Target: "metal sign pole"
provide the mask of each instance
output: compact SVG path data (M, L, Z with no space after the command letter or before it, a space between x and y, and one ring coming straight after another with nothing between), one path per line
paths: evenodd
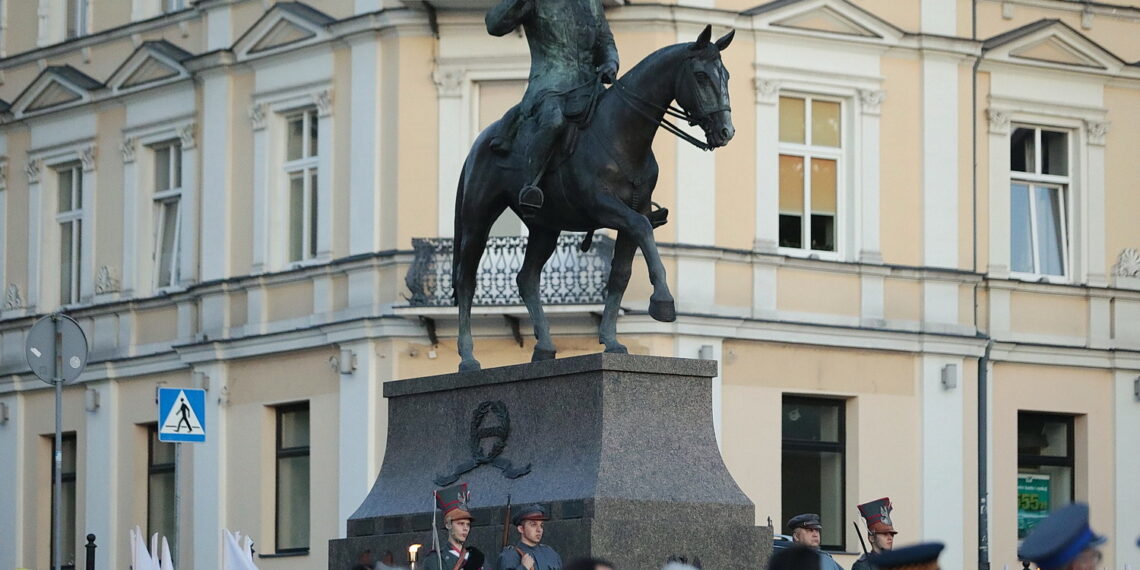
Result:
M180 560L182 552L181 543L181 538L182 534L180 530L181 522L181 493L180 489L181 469L181 442L175 442L175 460L174 483L175 505L175 520L173 528L175 549L176 553L175 567L181 566Z
M53 513L53 537L54 566L55 570L60 570L62 565L61 554L61 537L62 469L62 404L63 364L62 335L60 327L60 319L58 313L51 315L54 329L55 353L53 379L55 390L55 434Z

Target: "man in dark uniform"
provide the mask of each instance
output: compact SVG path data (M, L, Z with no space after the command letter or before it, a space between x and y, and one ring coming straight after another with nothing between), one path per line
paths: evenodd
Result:
M939 570L938 558L944 547L942 543L931 542L873 554L868 558L871 565L882 570Z
M492 141L497 146L514 145L516 154L525 158L524 173L528 182L520 191L519 200L523 210L533 212L542 207L544 195L537 185L553 152L565 129L567 97L581 88L590 89L599 73L605 81L611 82L615 79L619 65L618 53L600 0L503 0L486 15L485 21L488 32L496 36L506 35L521 25L525 32L531 55L531 67L528 86L519 108L521 124L516 141ZM506 124L506 138L511 138L512 124Z
M546 509L540 505L535 504L521 508L511 519L520 535L519 542L506 547L500 552L498 570L561 570L562 562L558 553L548 546L541 544L544 532L544 524L549 518Z
M841 566L833 559L831 555L819 549L822 526L818 513L806 513L795 516L788 521L787 526L792 535L794 543L812 548L818 555L820 559L820 566L822 570L843 570Z
M473 518L467 507L467 483L437 491L435 496L439 510L443 512L444 526L448 534L447 544L441 547L442 553L434 549L426 555L419 567L425 570L484 570L484 554L476 548L465 546Z
M1093 570L1097 568L1102 558L1102 554L1096 547L1105 542L1107 538L1094 533L1089 525L1089 506L1083 503L1072 503L1052 513L1035 527L1022 543L1018 553L1020 559L1032 561L1042 570Z
M873 568L868 561L870 555L892 550L894 537L897 533L894 528L890 515L893 508L889 498L885 497L874 501L858 505L861 516L865 519L867 530L867 538L871 548L871 552L865 554L854 563L851 570L869 570Z

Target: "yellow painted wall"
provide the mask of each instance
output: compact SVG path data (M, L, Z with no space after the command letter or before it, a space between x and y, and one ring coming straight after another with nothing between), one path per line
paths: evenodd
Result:
M1140 91L1132 89L1105 87L1105 105L1109 110L1108 117L1112 124L1106 137L1105 156L1106 173L1105 180L1105 251L1104 270L1108 274L1124 248L1140 248L1140 226L1137 222L1137 216L1140 211L1140 192L1136 192L1136 183L1140 178L1140 162L1135 159L1136 148L1140 148ZM1097 260L1091 260L1091 270L1098 271Z
M27 147L29 143L29 130L9 128L6 132L8 158L7 171L7 187L5 191L6 207L3 231L5 232L5 280L15 284L26 298L28 287L28 223L29 203L28 178L20 174L27 160Z
M396 94L386 91L386 95L395 96L394 107L389 108L396 113L384 115L391 120L385 130L398 137L397 162L388 166L395 169L395 186L387 189L399 192L397 209L399 226L397 242L381 246L409 249L413 237L436 235L438 221L435 215L423 215L423 212L437 212L437 194L429 191L438 185L438 112L423 113L426 103L437 99L437 89L426 70L433 67L432 57L435 47L435 40L429 36L400 36L398 46L398 60L393 62L397 66L398 80ZM395 47L390 40L385 40L385 48ZM428 109L434 110L435 106L427 105ZM384 63L390 62L385 54Z
M95 202L94 223L95 234L94 247L94 269L97 275L100 267L108 265L115 279L122 279L124 226L122 222L124 201L123 191L124 173L121 153L116 152L122 140L121 132L125 123L126 109L123 105L105 108L97 117L98 128L95 141L97 150L96 162L96 190L98 198ZM141 203L140 208L148 207L145 201Z
M135 342L141 344L163 342L167 342L177 339L177 305L166 305L155 309L135 311Z
M719 305L748 308L752 306L753 285L752 278L752 269L750 264L725 261L721 261L716 264L716 284L715 303Z
M1083 29L1081 22L1081 14L1079 6L1071 6L1072 10L1063 10L1020 4L1013 5L1013 17L1008 20L1002 17L1002 2L983 1L977 3L978 15L978 37L983 40L1042 19L1059 19L1072 28L1092 39L1127 62L1140 60L1140 43L1135 41L1135 21L1124 18L1116 18L1102 15L1094 17L1091 29Z
M1085 337L1088 333L1088 301L1082 297L1034 293L1021 291L1016 291L1011 294L1010 307L1011 319L1010 324L1013 332L1049 335Z
M267 321L273 321L304 317L312 314L314 309L313 284L312 280L301 280L293 282L275 285L267 289L268 297Z
M918 281L905 279L893 279L887 278L884 283L884 293L883 297L884 309L884 317L888 320L898 320L914 322L922 321L922 287Z
M881 106L880 199L881 246L884 263L916 266L922 263L921 250L922 246L921 231L922 208L921 197L921 172L918 166L921 162L921 67L917 60L887 57L881 61L887 95Z
M228 126L230 144L229 149L233 156L229 170L232 191L228 197L231 206L229 223L231 232L230 263L227 274L241 275L250 274L253 261L253 226L252 222L253 204L253 171L247 165L253 165L253 134L251 122L247 119L255 85L255 74L246 69L239 69L229 75L231 92L230 115L233 119Z
M724 220L716 224L715 243L721 247L751 250L756 233L757 221L754 216L756 200L756 110L754 90L752 80L752 61L755 50L753 42L747 41L748 34L738 33L729 47L721 54L723 63L730 74L729 87L732 104L732 120L737 133L728 145L716 150L716 220Z
M1110 371L1074 368L1003 363L994 366L991 381L993 391L992 432L992 475L995 482L991 506L991 520L995 522L991 540L991 560L997 564L1009 564L1012 568L1016 560L1016 535L1017 411L1040 411L1078 415L1076 434L1076 499L1091 503L1091 525L1095 530L1112 528L1115 520L1113 446L1100 443L1113 441L1114 410L1113 403L1113 379ZM1101 549L1105 556L1102 567L1115 568L1111 549Z
M777 309L786 311L856 316L860 314L861 299L860 294L860 280L857 275L839 274L822 271L811 271L786 268L779 269L777 276L778 290Z

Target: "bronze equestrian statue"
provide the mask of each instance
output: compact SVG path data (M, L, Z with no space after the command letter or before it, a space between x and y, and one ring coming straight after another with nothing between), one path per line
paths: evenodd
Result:
M650 145L660 127L707 151L725 145L734 136L727 85L729 77L719 53L731 43L734 32L711 42L711 27L706 27L695 42L672 45L650 55L605 90L600 82L617 71L617 55L598 0L505 0L487 15L488 31L505 34L521 22L528 35L532 53L531 83L523 102L479 134L461 170L456 201L452 282L459 309L460 372L481 368L473 353L470 318L478 267L493 223L507 207L519 214L530 231L525 256L516 280L534 326L537 341L531 360L549 360L557 354L541 304L539 282L543 265L554 251L560 231L589 232L582 246L587 248L593 231L606 227L618 231L598 337L607 352L624 353L628 350L616 338L616 317L630 276L634 253L639 248L646 260L653 289L648 314L661 322L675 321L675 306L652 232L654 227L665 222L663 210L653 210L651 198L659 170ZM698 140L667 120L667 114L701 127L706 140ZM537 204L523 205L528 185L542 188ZM535 158L545 149L549 156Z

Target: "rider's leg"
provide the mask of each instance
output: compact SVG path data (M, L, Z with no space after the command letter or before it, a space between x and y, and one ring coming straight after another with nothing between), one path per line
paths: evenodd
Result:
M519 196L520 206L525 210L535 211L543 206L544 196L538 184L545 170L555 146L559 140L565 124L565 119L560 100L556 97L548 97L540 105L533 119L530 140L526 150L527 160L525 171L527 183L520 191Z

